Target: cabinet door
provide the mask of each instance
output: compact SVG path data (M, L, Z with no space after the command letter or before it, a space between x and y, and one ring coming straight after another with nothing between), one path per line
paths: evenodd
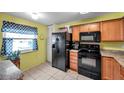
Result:
M70 51L70 69L74 70L75 71L79 70L78 69L78 52L79 51L75 52Z
M106 57L102 57L102 79L105 80L112 80L113 78L113 65L111 59L111 58Z
M91 32L96 31L100 31L100 24L98 23L91 23L93 24L89 24L88 27L88 31Z
M75 63L70 63L70 68L75 71L77 71L77 64Z
M79 35L80 27L78 26L74 26L76 27L72 27L72 40L75 41L79 41Z
M81 25L80 28L80 32L89 32L100 31L100 24L98 23L89 23L91 24Z
M120 64L115 61L117 60L112 59L113 63L113 79L116 80L120 80Z
M88 24L86 25L81 25L80 28L80 32L88 32Z
M122 66L120 69L120 79L123 80L124 80L124 68Z
M123 20L121 19L117 19L119 20L112 20L101 22L101 40L104 41L123 41L124 39L123 23Z

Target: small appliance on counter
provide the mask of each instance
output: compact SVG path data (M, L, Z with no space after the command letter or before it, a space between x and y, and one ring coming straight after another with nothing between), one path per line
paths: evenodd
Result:
M81 32L80 35L80 42L79 46L78 59L78 73L91 78L94 79L101 79L101 59L100 48L100 44L99 44L101 40L100 39L101 35L100 31L96 31L98 32Z
M77 50L79 49L79 42L73 42L72 45L72 49Z

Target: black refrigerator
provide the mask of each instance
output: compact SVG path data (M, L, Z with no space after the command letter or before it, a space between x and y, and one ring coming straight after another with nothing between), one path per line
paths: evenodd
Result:
M59 69L63 71L67 71L67 70L69 67L69 59L68 61L69 57L69 53L67 53L67 50L71 47L67 45L70 45L70 43L68 43L68 37L69 35L65 32L58 32L56 33L52 33L52 66Z

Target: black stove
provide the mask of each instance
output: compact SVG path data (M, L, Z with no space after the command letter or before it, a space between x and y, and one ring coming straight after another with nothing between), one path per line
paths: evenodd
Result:
M78 64L78 73L94 79L101 79L101 61L100 46L97 44L80 44L79 54L78 55L79 59Z

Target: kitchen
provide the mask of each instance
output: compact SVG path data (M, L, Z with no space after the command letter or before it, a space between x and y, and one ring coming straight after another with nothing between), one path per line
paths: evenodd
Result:
M1 92L8 93L26 92L30 93L39 92L51 93L52 92L56 93L61 92L78 93L82 92L91 93L100 93L98 92L106 93L110 92L111 93L123 92L124 78L124 7L123 0L70 0L8 0L2 0L0 8L0 60L0 83Z
M7 35L7 31L13 30L12 34L16 34L18 36L12 37L12 35L8 35L10 39L11 38L15 39L14 43L10 44L9 41L4 48L11 45L16 46L11 49L15 50L19 48L24 51L20 54L20 59L19 63L14 63L21 71L21 79L26 80L30 79L37 80L65 80L83 80L87 79L94 80L124 80L124 61L123 57L124 51L124 17L123 19L124 13L122 12L108 12L110 13L102 12L103 13L97 12L87 12L82 14L81 12L64 12L56 13L58 12L51 13L47 12L45 13L39 12L41 13L31 13L29 14L25 12L9 12L5 13L0 13L1 17L0 19L1 23L0 25L2 29L0 35L4 37L0 39L0 44L2 48L3 46L2 39L8 39ZM36 17L37 14L39 18L41 14L47 15L46 19L44 17L38 20ZM4 61L6 59L1 55L0 61ZM6 50L9 54L11 48L7 48ZM49 20L49 18L54 19L54 21ZM27 32L28 29L32 29ZM18 41L21 42L22 43L18 43ZM27 45L30 43L30 46ZM32 45L32 41L34 42ZM10 29L12 30L5 30Z
M65 58L66 60L66 57L70 59L68 60L69 66L68 68L65 64L63 67L73 70L81 74L93 79L112 80L122 80L124 79L123 56L123 46L121 51L121 49L114 49L114 44L116 47L116 43L118 42L123 43L124 39L124 20L122 16L122 18L112 19L95 22L88 23L84 24L75 25L70 27L70 29L67 27L60 28L60 31L67 32L71 30L72 34L72 44L70 45L74 46L69 48L71 48L69 52ZM111 43L113 43L109 45L113 45L110 47L104 47L104 43L108 44ZM61 66L57 65L55 67L61 68Z

